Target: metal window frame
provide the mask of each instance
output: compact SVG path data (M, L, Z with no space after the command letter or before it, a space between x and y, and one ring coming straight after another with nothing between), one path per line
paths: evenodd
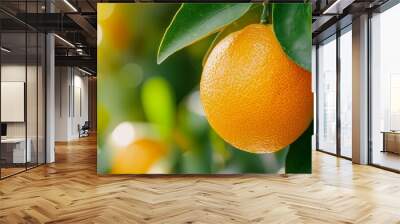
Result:
M346 33L352 30L348 28L353 24L352 23L342 28L338 27L335 33L320 41L318 43L316 46L316 150L321 152L351 161L352 158L342 155L341 144L341 124L340 109L341 98L340 94L341 74L340 40L340 37ZM318 49L319 49L321 43L325 42L329 42L331 41L336 41L336 62L335 60L336 66L336 84L335 82L336 88L336 152L334 153L330 152L319 147L319 114L319 96L320 92L319 83L319 53Z
M371 21L373 17L373 13L382 13L398 4L400 4L400 0L389 0L385 2L385 3L378 7L367 11L368 15L368 26L367 35L368 47L367 62L368 70L367 68L368 96L367 94L368 102L368 112L368 122L367 126L368 130L368 159L367 164L371 166L396 173L400 173L400 170L399 170L373 163L373 158L372 125L372 91L373 93L372 84L372 28ZM319 117L318 113L319 109L319 52L318 50L320 43L325 41L330 38L336 34L335 41L336 39L337 49L340 44L340 37L343 33L337 35L338 31L336 33L320 41L316 45L316 124L316 150L324 153L349 160L353 159L342 155L341 154L341 149L338 143L338 139L341 129L340 124L340 117L338 119L338 113L340 115L338 108L338 104L340 108L340 92L336 92L337 101L336 118L337 126L340 130L337 130L336 143L337 148L336 153L332 153L319 148L319 124L318 126ZM340 64L338 68L338 61L337 64L337 69L336 73L339 74L339 83L336 79L336 85L340 85ZM337 57L340 63L340 48L337 52ZM347 28L347 26L340 30L340 31ZM340 91L340 87L336 89ZM340 138L339 141L340 144Z
M368 11L368 19L367 24L368 22L367 28L368 26L367 35L368 48L367 61L368 67L367 71L368 93L367 99L368 105L367 104L368 109L367 113L368 121L367 128L368 126L368 156L367 161L368 165L379 168L385 170L397 173L400 173L400 170L379 164L373 162L373 155L372 120L372 104L373 106L372 97L373 92L372 83L372 53L373 55L372 44L373 39L372 36L372 24L373 14L376 13L381 14L395 6L400 4L400 0L389 0L377 8L372 10Z

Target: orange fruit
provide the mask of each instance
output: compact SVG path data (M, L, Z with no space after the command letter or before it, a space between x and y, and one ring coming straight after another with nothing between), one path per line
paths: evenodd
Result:
M124 148L117 149L112 162L112 168L111 173L116 174L144 174L148 172L156 162L160 160L164 156L167 151L166 146L160 142L155 140L149 139L139 139L132 142L131 144Z
M207 119L212 127L225 141L242 150L255 153L275 152L294 142L308 127L312 119L313 107L313 98L311 90L311 74L293 62L285 53L281 47L273 31L272 25L252 24L236 32L231 33L217 44L208 57L204 66L200 86L200 95Z

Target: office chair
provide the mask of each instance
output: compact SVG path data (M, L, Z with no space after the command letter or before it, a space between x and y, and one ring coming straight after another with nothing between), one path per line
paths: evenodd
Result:
M87 137L89 135L89 131L90 127L89 121L85 121L85 122L80 128L80 125L78 125L79 134L79 138L83 137Z

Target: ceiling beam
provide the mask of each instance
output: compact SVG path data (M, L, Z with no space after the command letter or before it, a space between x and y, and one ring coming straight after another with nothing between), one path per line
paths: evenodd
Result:
M355 1L356 0L337 0L335 1L334 1L324 9L322 13L325 14L342 14L345 9Z
M55 56L55 65L58 66L72 66L87 67L95 71L97 66L97 61L95 57L87 56Z
M80 14L75 14L76 13L72 14L67 14L67 16L79 26L88 34L90 38L96 38L97 32L96 28L91 25L87 20L87 19Z
M43 32L53 32L74 31L81 31L82 29L76 22L71 19L66 14L58 13L18 13L15 17L32 27Z

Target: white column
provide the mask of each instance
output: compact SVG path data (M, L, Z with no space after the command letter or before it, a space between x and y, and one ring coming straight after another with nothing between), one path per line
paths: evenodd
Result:
M51 163L55 161L55 147L54 143L55 129L55 57L54 50L55 46L54 39L54 34L47 34L46 39L47 50L46 55L47 59L46 75L47 73L46 82L47 87L46 96L47 104L46 113L47 117L46 118L46 141L47 145L46 154L46 162Z
M55 45L54 34L50 33L46 35L46 163L50 163L55 162L55 146L54 142L55 130ZM46 12L54 12L54 6L50 1L46 1Z
M353 19L352 30L353 31L352 38L352 62L353 66L352 92L353 97L352 102L352 159L354 163L363 164L368 164L368 15L361 15L360 17Z

